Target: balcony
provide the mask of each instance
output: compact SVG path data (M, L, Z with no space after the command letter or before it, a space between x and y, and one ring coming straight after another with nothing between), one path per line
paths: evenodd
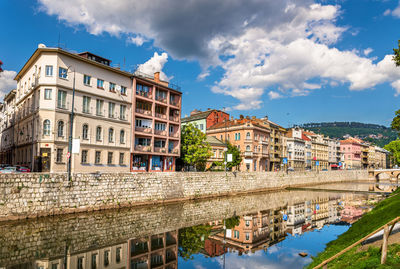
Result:
M166 136L167 135L167 131L165 130L155 130L154 133L155 135Z
M155 100L156 98L156 101L163 103L167 104L165 103L167 103L167 98L165 97L156 96Z
M170 105L178 107L180 103L179 100L179 98L175 97L175 98L171 96L170 99Z
M170 148L168 149L168 153L175 154L179 154L179 149L177 148L172 148L174 149Z
M164 147L154 147L154 152L161 153L166 153L166 148Z
M152 151L152 147L150 146L139 145L135 145L135 151L146 152L150 152Z
M138 131L139 132L151 134L152 133L152 129L150 128L141 127L135 126L135 131Z
M155 115L157 118L166 120L167 119L167 115L166 114L156 113L155 114Z
M245 157L253 157L253 152L251 151L245 151L244 154Z
M169 115L169 120L176 122L179 122L179 116L177 115Z
M152 116L152 111L150 110L146 110L138 108L135 109L136 113L137 113L148 116Z
M170 137L179 138L179 132L169 132L169 135Z
M142 97L150 99L152 99L152 94L150 90L150 92L146 91L148 92L144 91L136 91L136 96L138 97Z

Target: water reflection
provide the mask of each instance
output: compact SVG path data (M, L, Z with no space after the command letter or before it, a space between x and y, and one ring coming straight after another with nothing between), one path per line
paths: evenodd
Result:
M383 195L346 193L299 191L261 194L167 205L80 214L0 224L0 267L16 269L63 269L107 269L128 268L132 269L153 268L234 268L264 268L268 265L285 268L289 265L294 268L300 268L310 261L310 255L315 255L324 248L325 244L347 230L348 226L372 208L373 204L382 199ZM297 254L302 251L307 252L309 257L302 258ZM365 186L359 187L364 190Z

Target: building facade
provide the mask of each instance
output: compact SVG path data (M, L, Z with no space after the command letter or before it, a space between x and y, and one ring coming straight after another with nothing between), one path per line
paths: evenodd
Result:
M343 152L344 156L344 168L347 169L359 169L362 167L361 164L361 145L359 141L350 137L349 139L343 140L340 141L341 147L341 151Z
M291 128L287 133L286 143L287 149L288 163L288 167L296 171L301 171L305 169L306 159L306 153L305 155L306 147L306 141L302 139L302 130L299 128Z
M218 123L224 122L229 120L229 114L223 111L219 110L212 109L208 109L208 110L203 112L199 110L193 110L190 115L189 117L184 117L181 121L181 125L184 126L187 124L193 124L196 128L200 129L203 133L206 133L206 130L212 126Z

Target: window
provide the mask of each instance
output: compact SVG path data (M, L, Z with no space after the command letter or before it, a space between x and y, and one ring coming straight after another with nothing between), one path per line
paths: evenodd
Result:
M59 77L65 79L67 79L67 69L60 67L59 68Z
M59 121L58 123L58 127L57 131L58 129L57 135L58 133L58 137L63 137L64 135L64 123L63 121Z
M108 266L109 264L109 257L110 251L106 250L108 251L104 251L104 266Z
M83 96L83 105L82 112L85 113L90 113L90 102L91 98L87 96Z
M119 156L119 165L123 165L124 163L124 153L120 153Z
M110 128L108 134L108 139L109 137L108 141L110 142L114 142L114 129L112 128Z
M104 89L104 80L98 78L97 81L97 88L102 89Z
M53 76L53 66L51 65L46 65L45 68L45 75L49 77Z
M122 86L121 87L121 93L122 95L126 95L126 87Z
M120 143L123 144L125 143L125 132L126 131L122 130L120 132Z
M116 103L109 102L109 116L110 118L114 118L115 104Z
M82 150L81 159L81 163L86 164L88 161L87 156L88 158L88 150Z
M250 132L247 132L246 137L246 139L251 139L251 137Z
M235 230L234 233L234 238L239 239L239 235L241 235L238 233L240 232Z
M119 246L116 250L116 261L118 264L121 260L121 249Z
M109 84L109 91L114 92L115 92L116 86L116 84L111 82Z
M247 220L245 222L246 227L249 227L250 226L250 222L251 221Z
M44 99L47 100L51 100L52 98L52 89L45 89L44 92Z
M62 159L63 155L63 150L62 148L58 148L57 151L56 157L56 161L57 163L61 163L63 158Z
M67 92L62 90L58 90L57 107L62 109L66 109L66 100Z
M151 139L147 138L136 138L135 141L135 145L146 146L150 146L151 144Z
M97 269L97 254L92 254L91 267L91 269Z
M136 94L142 96L149 97L151 93L151 87L145 86L146 85L137 84L136 87Z
M96 139L97 141L101 141L102 139L102 127L98 126L96 129Z
M95 154L95 164L100 164L101 162L101 152L100 151L96 151Z
M165 140L155 140L154 143L154 147L163 148L165 148L166 142Z
M155 125L155 130L164 131L165 131L166 127L166 124L164 123L160 123L156 122Z
M125 116L126 112L126 106L124 105L120 105L120 118L121 120L125 120L126 118L126 114Z
M249 145L246 146L246 151L250 151L251 149Z
M250 240L250 233L245 233L245 236L246 240Z
M43 134L46 135L50 135L50 120L46 119L43 123Z
M88 138L88 125L86 124L84 124L82 128L82 139L83 139L87 140Z
M169 132L170 134L174 132L174 127L175 126L171 125L169 127Z
M83 261L84 257L78 257L77 262L77 269L83 269Z
M58 263L55 263L51 265L51 269L58 269Z
M84 74L84 78L83 81L85 85L90 86L91 76L85 75Z
M107 164L113 164L113 152L108 152L107 160Z
M203 124L200 124L200 130L203 130L204 126Z
M97 99L96 102L96 115L101 116L103 115L103 107L104 101L102 100Z

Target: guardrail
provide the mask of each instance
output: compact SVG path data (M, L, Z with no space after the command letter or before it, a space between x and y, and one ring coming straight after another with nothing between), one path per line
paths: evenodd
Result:
M323 269L327 269L328 267L327 268L328 263L334 260L343 254L351 249L369 238L383 229L384 229L382 248L381 259L381 264L385 264L386 260L388 243L388 238L394 227L396 223L400 221L400 217L396 217L396 218L385 224L376 230L359 240L346 248L335 255L328 259L327 259L318 265L314 267L314 269L323 268ZM393 225L392 226L389 231L389 225Z

